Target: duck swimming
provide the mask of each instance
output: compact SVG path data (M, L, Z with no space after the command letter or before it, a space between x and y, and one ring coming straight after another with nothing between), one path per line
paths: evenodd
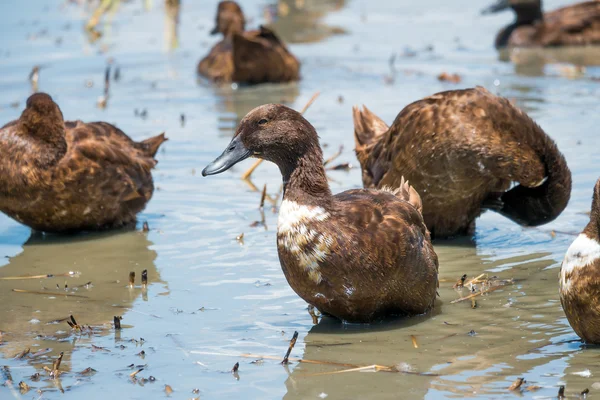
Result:
M483 14L492 13L512 8L516 15L515 22L501 30L497 35L495 43L496 48L511 47L548 47L596 45L600 44L600 0L582 2L564 7L551 12L542 13L542 0L498 0L495 4L483 10Z
M157 163L154 157L160 145L167 140L163 134L140 142L135 142L119 129L105 122L84 123L80 121L65 121L58 105L46 93L38 93L29 97L21 117L0 128L0 190L0 210L12 218L38 231L61 233L122 227L135 223L137 213L143 210L153 193L153 179L150 171Z
M402 181L395 191L367 189L350 190L336 195L331 194L323 165L323 158L317 134L313 126L297 112L285 106L271 104L261 106L249 112L242 120L233 139L221 156L203 170L203 176L221 173L242 160L252 156L274 162L279 168L283 177L284 194L278 217L277 246L280 262L288 283L299 296L322 312L350 322L367 322L393 314L411 315L425 313L433 307L438 285L438 260L421 214L421 203L418 193L406 182Z
M299 80L299 73L300 63L288 50L281 40L277 37L273 31L263 26L254 31L245 31L245 19L241 8L235 1L220 1L216 18L216 25L211 34L223 34L223 40L215 45L207 56L201 60L198 66L198 73L203 76L217 83L232 82L254 84L270 82L275 83L295 81Z
M600 178L596 184L594 189L590 221L583 231L570 246L563 261L559 277L559 293L563 309L571 326L579 337L588 343L600 344Z
M362 111L355 107L353 111L357 157L361 165L364 187L398 187L404 177L409 180L422 199L424 220L433 237L438 238L473 234L475 219L486 209L492 209L522 225L534 226L546 223L556 218L568 204L571 190L571 174L566 162L556 145L532 119L506 99L492 94L483 88L447 91L435 94L406 106L398 115L390 127L365 107ZM519 184L509 190L512 181Z

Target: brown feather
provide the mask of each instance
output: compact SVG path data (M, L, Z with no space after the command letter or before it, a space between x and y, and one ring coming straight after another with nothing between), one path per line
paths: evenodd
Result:
M156 163L153 157L147 155L149 148L135 142L119 129L104 122L84 123L80 121L62 122L62 113L58 119L59 108L48 95L43 94L53 107L39 110L29 104L20 119L4 126L0 131L0 150L5 154L15 155L0 161L0 210L16 220L37 230L51 232L67 232L103 229L128 225L135 222L137 213L143 210L153 191L153 180L150 172ZM40 141L37 137L37 131L53 132L58 123L62 128L54 141ZM26 129L32 126L27 118L32 112L40 123L51 128L46 131L42 128ZM159 137L150 139L152 145L158 145ZM54 161L41 166L39 159ZM57 144L59 135L66 149Z
M363 171L364 187L399 187L405 177L421 196L425 222L435 238L471 233L475 218L482 212L488 200L503 204L496 210L524 225L538 225L555 219L565 207L570 197L571 176L565 160L554 143L533 120L507 100L493 95L483 88L441 92L408 105L400 112L391 126L376 142L356 152ZM505 193L512 182L519 182L518 186Z
M226 20L240 21L244 19L242 11L234 2L229 1L220 3L217 13L217 27L213 32L223 33L224 39L215 45L206 57L202 59L198 65L198 73L215 82L235 82L253 84L269 82L287 82L299 80L300 63L289 51L285 45L275 34L272 30L261 26L259 30L251 31L244 31L241 24ZM222 3L234 3L235 7L231 4L224 8Z

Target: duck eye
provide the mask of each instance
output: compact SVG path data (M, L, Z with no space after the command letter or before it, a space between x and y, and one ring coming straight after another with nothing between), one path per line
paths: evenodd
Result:
M268 120L263 118L264 119L259 120L258 124L260 125L264 125L268 123Z

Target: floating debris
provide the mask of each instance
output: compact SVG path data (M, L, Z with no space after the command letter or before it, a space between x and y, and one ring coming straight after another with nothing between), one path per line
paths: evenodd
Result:
M461 277L453 286L454 289L460 289L464 287L464 284L467 277L467 274L465 274L461 276Z
M70 293L52 292L37 291L33 291L20 289L12 289L13 292L21 293L34 294L52 296L74 297L79 298L84 298L86 299L90 297L88 297L83 295L79 295Z
M587 388L583 390L580 394L581 396L586 397L587 395L588 393L589 395L589 389Z
M239 234L241 235L236 236L236 240L242 245L244 244L244 233Z
M180 118L180 124L182 128L185 126L186 119L185 114L181 113Z
M82 376L90 376L94 375L97 371L94 369L90 367L87 368L80 372L78 374Z
M346 163L337 164L337 165L326 168L326 170L331 171L337 171L341 170L348 171L352 169L353 167L351 163L345 162Z
M445 72L444 72L439 75L438 75L437 79L442 82L459 83L463 80L462 79L461 76L455 73L453 74L449 74Z
M114 321L114 326L115 330L121 330L121 324L122 316L114 316L113 323Z
M482 274L477 277L465 283L464 286L469 286L471 289L471 294L454 300L450 302L452 304L464 301L473 299L475 297L492 292L505 286L514 283L514 279L508 279L502 280L495 277L488 278L486 274ZM476 289L476 284L481 284L481 288L478 292Z
M23 395L30 391L31 387L24 382L25 381L20 381L18 386L19 386L20 391Z
M557 399L563 399L565 398L564 394L565 390L565 386L563 385L562 384L559 388L557 397L559 398Z
M39 381L41 377L41 374L38 372L37 372L31 376L30 377L31 380L35 382Z
M128 376L131 378L135 378L137 374L138 374L144 370L143 366L142 368L140 368L133 372Z
M76 278L80 277L81 273L73 271L63 273L59 274L50 274L32 275L7 277L0 277L0 280L18 280L37 279L41 279L61 277L69 277Z
M417 339L415 335L411 335L411 338L413 346L415 349L419 348L419 346L417 342Z
M315 307L312 305L308 305L308 312L312 319L313 324L316 325L319 323L318 317L315 312Z
M143 226L142 228L143 232L149 232L150 228L149 229L149 225L147 221L145 221L143 222Z
M284 365L289 363L289 356L292 350L296 343L298 337L298 333L299 332L295 331L293 336L291 340L287 351L281 363L284 364Z
M265 184L263 188L263 190L261 196L259 207L259 209L263 210L264 208L264 204L267 192L267 184Z
M508 388L509 391L512 391L520 389L524 382L525 383L526 383L525 379L521 377L517 378Z
M147 287L148 283L148 273L147 269L144 269L142 272L141 278L142 282L142 287L145 288Z
M132 270L129 274L129 288L133 288L135 283L135 272L133 271Z
M30 352L30 348L27 348L18 354L13 357L13 359L18 360L25 358Z
M171 386L167 384L166 383L164 390L167 396L170 396L173 392L173 390Z
M106 68L105 73L105 78L104 82L105 82L103 95L98 98L97 104L98 108L102 109L106 108L109 96L110 84L110 77L111 67L110 63L109 63Z
M31 84L33 94L34 92L35 94L38 90L39 75L40 67L36 65L32 69L29 75L29 80Z
M236 363L233 367L231 371L233 373L234 373L238 372L239 368L239 362L236 362Z

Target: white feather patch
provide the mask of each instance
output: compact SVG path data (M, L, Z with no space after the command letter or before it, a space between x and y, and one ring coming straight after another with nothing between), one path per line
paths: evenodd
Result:
M278 245L284 248L297 258L299 264L308 274L311 279L316 283L320 283L322 279L321 273L319 270L319 262L324 261L329 253L329 246L333 243L333 239L329 235L315 231L309 227L311 222L316 221L323 221L329 218L330 214L321 207L300 205L292 201L284 200L281 205L278 220ZM310 249L306 248L308 244L311 244Z
M580 234L577 238L571 245L568 250L561 267L560 278L560 290L567 293L570 289L570 281L567 276L575 271L593 263L600 258L600 244L595 240L589 238L584 234Z

